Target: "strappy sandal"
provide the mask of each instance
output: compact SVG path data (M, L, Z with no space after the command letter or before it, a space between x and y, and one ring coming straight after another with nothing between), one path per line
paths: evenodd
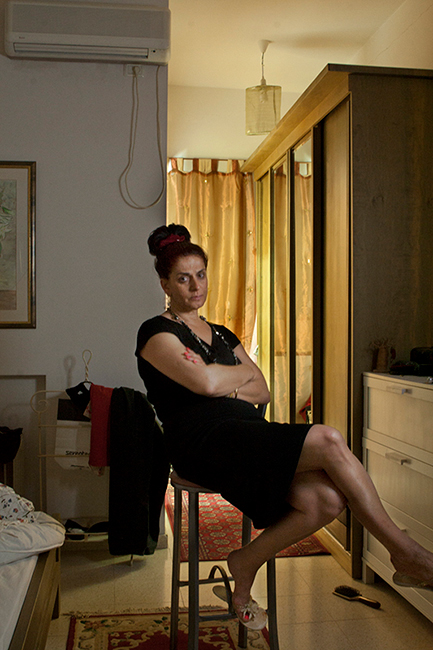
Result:
M249 602L243 606L238 608L233 604L231 591L227 591L226 587L221 585L215 585L213 589L214 594L229 605L229 610L234 613L242 624L249 629L260 630L266 626L268 619L266 611L258 605L258 603L250 597Z
M423 581L409 576L399 572L395 572L393 576L393 581L396 585L406 587L410 587L420 589L424 589L428 590L433 591L433 581Z

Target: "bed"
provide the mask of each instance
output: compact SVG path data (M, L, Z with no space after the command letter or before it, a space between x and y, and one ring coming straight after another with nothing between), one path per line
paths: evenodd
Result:
M11 487L0 484L0 650L43 650L45 646L51 619L59 616L60 554L60 548L64 541L65 530L62 525L44 512L35 511L32 504L15 493Z

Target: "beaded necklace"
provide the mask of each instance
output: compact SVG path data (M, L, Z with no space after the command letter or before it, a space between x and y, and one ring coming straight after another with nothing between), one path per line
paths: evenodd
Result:
M171 307L166 308L173 320L183 325L189 332L205 353L208 359L212 363L216 363L215 355L210 348L187 324L184 320L179 317L176 313L172 311ZM240 362L236 354L225 338L222 333L217 330L212 324L208 322L204 316L199 316L199 318L208 324L213 332L221 339L223 343L230 352L235 362L235 365L239 365Z

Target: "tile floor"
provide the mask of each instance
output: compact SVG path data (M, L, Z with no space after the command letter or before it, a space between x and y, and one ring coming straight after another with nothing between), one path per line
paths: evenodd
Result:
M365 585L350 578L331 556L277 558L278 619L280 650L431 650L433 646L433 624L386 584ZM169 534L168 548L159 550L152 556L135 559L131 567L127 558L112 558L106 550L91 550L94 545L65 546L62 555L61 610L63 615L51 624L46 650L65 650L69 619L65 614L69 612L111 612L132 609L154 610L170 606L171 549L170 527L167 522L166 530ZM341 584L354 585L365 595L381 601L381 610L374 610L358 602L350 602L332 595L334 587ZM264 571L257 576L253 596L262 604L266 604L266 580ZM204 605L219 605L220 601L212 593L210 585L201 588L200 602ZM200 575L206 577L212 562L200 562ZM182 605L186 606L186 590L182 589ZM182 562L182 571L186 571L187 565Z

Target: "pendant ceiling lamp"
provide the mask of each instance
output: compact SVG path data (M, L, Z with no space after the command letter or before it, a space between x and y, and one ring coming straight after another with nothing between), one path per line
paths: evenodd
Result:
M246 89L246 135L260 135L268 133L273 129L280 119L281 105L281 86L275 86L267 85L264 76L264 56L270 41L266 40L260 40L259 45L261 53L261 57L262 77L260 85L252 87Z

